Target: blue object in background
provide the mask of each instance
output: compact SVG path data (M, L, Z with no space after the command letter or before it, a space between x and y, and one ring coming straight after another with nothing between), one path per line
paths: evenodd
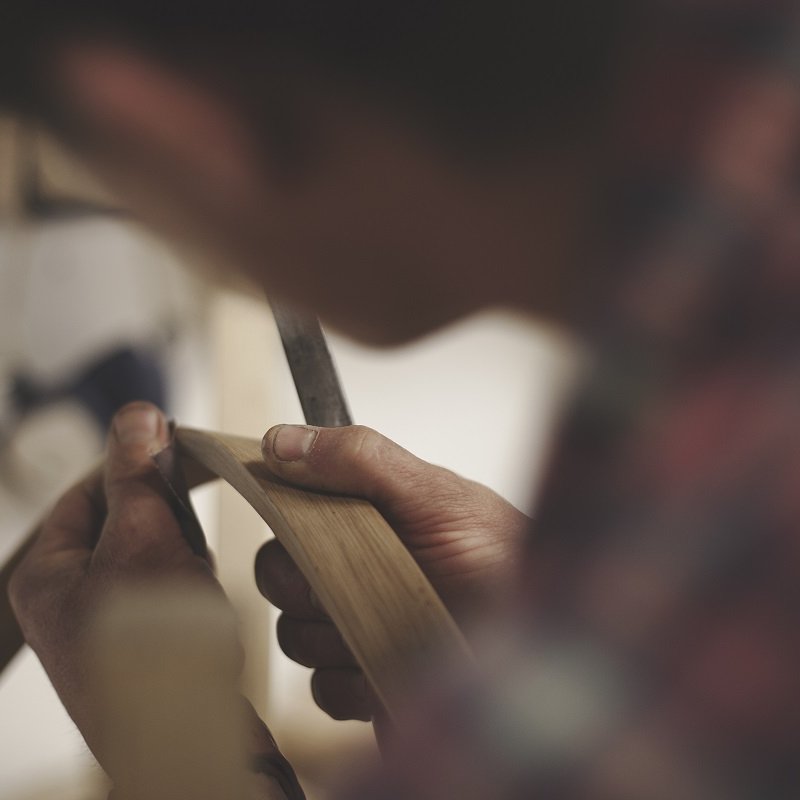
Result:
M156 355L150 351L123 347L112 352L83 370L71 381L56 387L42 387L23 374L16 375L13 380L12 398L18 420L37 408L67 399L75 400L84 406L103 432L107 430L114 415L119 408L132 401L145 401L150 402L166 410L167 406L166 382L162 366Z

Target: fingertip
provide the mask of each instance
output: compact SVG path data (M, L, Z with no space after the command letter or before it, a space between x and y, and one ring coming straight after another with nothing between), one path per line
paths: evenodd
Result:
M114 417L108 439L107 459L104 470L104 487L109 509L129 501L135 493L145 491L149 495L155 487L148 483L157 472L152 456L166 447L170 438L169 424L160 410L150 403L134 402L122 407Z
M273 538L263 544L256 554L254 568L257 588L264 598L277 607L285 611L284 605L291 601L295 594L299 594L298 583L305 583L297 568L285 549L277 539Z
M273 448L272 441L277 432L282 426L277 425L270 428L264 435L261 442L261 448L262 456L266 461L271 461L273 457Z
M167 420L164 415L154 404L138 401L123 406L116 414L112 423L112 438L124 448L146 446L150 452L156 452L167 445L169 437Z
M264 598L276 607L300 619L317 620L326 618L326 613L313 594L307 581L286 550L277 539L272 539L263 545L256 554L254 568L256 586Z
M313 426L295 425L279 425L269 429L262 440L262 454L265 460L272 463L279 462L294 462L299 461L306 457L313 447L319 434L319 429Z
M355 720L367 722L372 719L373 709L366 680L362 672L357 669L322 668L314 671L311 680L311 692L316 705L336 721Z
M260 547L256 554L254 562L254 573L256 585L258 590L263 597L269 601L269 574L271 559L271 555L275 547L281 547L273 538Z

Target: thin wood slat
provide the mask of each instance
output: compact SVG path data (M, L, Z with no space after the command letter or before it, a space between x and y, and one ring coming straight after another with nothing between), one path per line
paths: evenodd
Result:
M446 654L471 659L471 653L461 633L423 573L389 525L370 503L363 500L309 492L284 484L268 473L260 453L260 442L246 438L179 428L175 436L180 452L231 484L266 522L300 568L353 653L390 715L396 718L417 671L428 666L428 659Z

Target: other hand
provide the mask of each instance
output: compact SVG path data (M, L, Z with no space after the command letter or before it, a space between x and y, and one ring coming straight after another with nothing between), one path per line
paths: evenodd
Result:
M192 580L221 591L208 561L192 552L165 498L164 488L150 456L168 444L169 436L166 420L155 407L140 402L125 407L116 415L109 438L106 465L64 494L42 524L33 548L11 578L9 596L26 639L40 659L62 702L99 759L101 746L93 713L92 687L87 685L84 631L109 591L122 582L150 582L167 576L171 582Z

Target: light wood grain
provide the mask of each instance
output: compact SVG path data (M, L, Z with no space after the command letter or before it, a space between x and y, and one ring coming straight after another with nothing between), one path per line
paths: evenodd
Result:
M466 642L441 601L407 550L380 514L366 501L303 491L275 480L265 468L257 440L179 428L175 439L182 453L229 482L269 525L308 580L391 716L397 716L418 672L429 666L430 660L445 654L471 658Z

